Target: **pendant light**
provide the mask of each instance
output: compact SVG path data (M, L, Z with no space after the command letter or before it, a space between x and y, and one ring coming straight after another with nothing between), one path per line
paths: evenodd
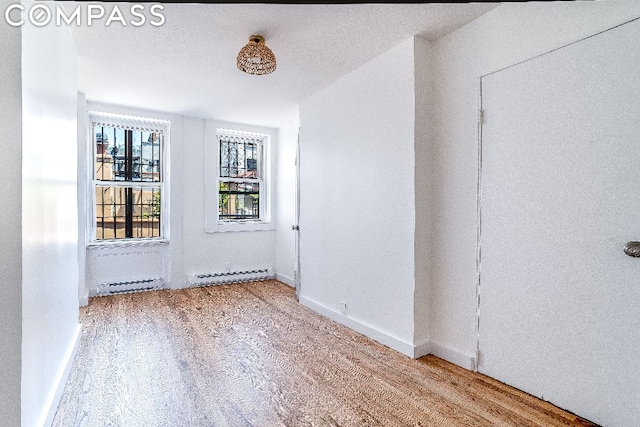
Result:
M276 68L276 60L272 51L265 44L265 39L260 35L253 35L249 38L249 42L239 51L237 58L237 67L243 72L254 75L262 75L272 73Z

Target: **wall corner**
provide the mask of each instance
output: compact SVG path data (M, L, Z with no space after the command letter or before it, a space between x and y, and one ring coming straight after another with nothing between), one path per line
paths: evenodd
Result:
M0 233L3 243L0 249L2 260L0 264L0 276L2 280L2 298L0 298L0 321L2 325L0 329L0 379L0 415L3 425L21 425L21 366L23 333L22 306L23 302L22 291L22 131L22 110L23 106L22 85L22 34L20 29L0 24L0 49L3 57L0 63L0 94L0 113L3 118L0 122L2 165L0 169L0 179L4 185L2 198L3 208L0 212Z
M415 214L414 251L414 340L417 348L424 348L425 353L417 357L428 354L428 341L430 337L430 293L432 249L433 205L433 144L434 134L433 121L434 111L433 68L433 48L430 41L415 35L414 40L414 182Z

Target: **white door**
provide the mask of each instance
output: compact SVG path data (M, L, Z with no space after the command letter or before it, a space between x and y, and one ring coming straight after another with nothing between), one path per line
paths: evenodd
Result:
M482 107L485 115L482 130L480 316L479 337L480 371L605 426L640 426L640 259L627 256L622 249L628 241L640 240L640 21L635 21L482 78Z

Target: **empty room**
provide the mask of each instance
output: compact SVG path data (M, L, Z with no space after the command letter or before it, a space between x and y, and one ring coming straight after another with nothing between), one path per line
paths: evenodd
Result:
M632 223L640 209L640 191L631 189L640 173L640 2L629 0L534 2L357 3L63 2L2 0L0 26L1 179L5 184L0 215L2 297L0 301L0 418L5 426L41 427L112 426L640 426L640 225Z

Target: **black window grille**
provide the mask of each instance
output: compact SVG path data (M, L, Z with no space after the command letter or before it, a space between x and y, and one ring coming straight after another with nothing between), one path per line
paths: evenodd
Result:
M220 140L220 177L224 177L250 179L258 179L258 142L244 138L224 138Z
M160 187L129 187L96 185L96 240L106 240L132 238L154 238L161 237L160 220L161 212L160 208L161 198Z
M264 138L252 136L219 134L219 155L218 204L218 219L222 221L249 220L260 220L260 202L262 182L260 171L261 167L261 145Z
M96 140L96 160L95 179L101 181L161 182L161 132L136 131L114 127L109 127L94 125Z
M135 238L154 238L161 237L161 186L162 180L161 147L162 133L158 131L133 130L99 125L94 125L95 145L95 186L96 240L105 240ZM127 185L134 182L138 185Z
M260 219L260 183L255 183L231 182L221 181L219 184L219 218L222 220L227 220Z

